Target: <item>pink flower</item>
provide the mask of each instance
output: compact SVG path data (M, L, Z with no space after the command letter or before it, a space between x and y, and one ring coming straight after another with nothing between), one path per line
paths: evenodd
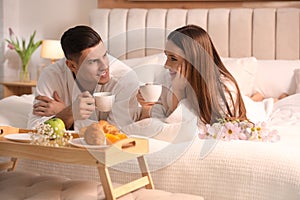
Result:
M238 120L232 120L220 119L219 122L212 124L206 124L201 131L201 128L198 135L200 139L211 138L224 140L229 141L233 139L238 140L236 139L243 140L250 140L268 142L275 142L281 140L277 130L271 129L269 128L267 123L265 122L254 124L246 120L242 121Z
M16 37L12 29L10 28L9 27L9 32L10 38L5 40L8 42L8 48L17 52L22 62L22 70L26 72L27 72L28 64L29 60L33 53L42 43L42 41L34 42L34 39L36 32L35 30L31 36L27 45L25 39L19 40L18 37Z
M240 140L247 140L248 138L246 134L242 132L240 132L239 137Z
M16 49L15 48L15 46L11 43L9 43L7 47L12 50Z
M226 140L237 139L240 137L238 137L240 133L241 129L238 125L238 123L227 122L224 124L224 128L222 132L223 132L223 138Z
M269 130L267 135L266 133L262 139L264 141L276 142L280 140L280 136L278 135L278 131L276 130L271 130L270 132Z
M206 129L207 125L206 124L206 127L201 129L199 129L198 137L201 139L205 139L207 137L208 133L207 132L207 127Z

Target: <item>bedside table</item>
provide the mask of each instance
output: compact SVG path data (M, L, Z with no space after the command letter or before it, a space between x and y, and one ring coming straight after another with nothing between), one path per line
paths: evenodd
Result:
M4 98L12 95L16 95L19 96L25 94L32 94L33 90L31 89L36 86L37 82L36 80L33 80L29 82L10 81L1 81L0 84L3 85L3 93L2 97Z

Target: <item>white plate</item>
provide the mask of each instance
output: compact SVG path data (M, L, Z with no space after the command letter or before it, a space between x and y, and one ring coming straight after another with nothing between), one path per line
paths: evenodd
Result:
M72 130L66 130L65 133L76 134L78 134L78 131Z
M87 144L85 140L83 139L85 138L76 138L71 140L70 139L69 144L70 144L74 146L82 148L97 149L103 149L108 147L111 145L91 145Z
M14 134L8 134L3 137L9 140L21 142L30 142L31 140L31 134L23 133L18 133Z

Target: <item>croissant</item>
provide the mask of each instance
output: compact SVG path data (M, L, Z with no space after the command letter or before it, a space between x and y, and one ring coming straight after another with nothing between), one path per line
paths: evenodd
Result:
M114 143L122 139L128 138L127 137L127 135L119 131L119 129L115 126L111 124L104 120L100 120L99 123L95 122L90 125L86 127L81 128L80 133L81 136L82 134L87 144L94 145L101 145L105 144L105 139L107 139L107 143L110 144Z
M105 135L107 139L108 143L114 143L122 139L128 138L127 137L127 135L121 132L120 131L117 127L111 124L104 120L100 120L99 122L100 126L105 134Z
M107 133L116 135L120 133L119 129L113 125L108 123L108 122L104 120L100 120L99 123L100 126L105 134L107 134Z

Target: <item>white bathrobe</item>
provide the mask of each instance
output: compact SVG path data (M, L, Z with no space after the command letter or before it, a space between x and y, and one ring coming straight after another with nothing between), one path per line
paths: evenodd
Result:
M136 95L139 85L137 77L134 71L123 63L109 55L110 65L110 74L111 78L109 82L102 86L98 85L96 91L112 92L115 96L115 102L111 112L107 113L99 113L96 109L89 119L75 121L74 125L75 129L79 129L83 126L89 125L92 122L100 119L104 119L116 125L120 128L133 122L139 118L140 113L140 109L137 102ZM38 81L34 96L42 95L53 99L53 92L57 91L59 96L64 102L66 106L70 106L77 96L81 93L76 84L72 73L66 65L64 58L59 61L46 67L42 72ZM32 111L29 115L28 128L34 128L36 125L45 121L54 116L46 117L42 117L34 115L33 116ZM37 103L36 99L33 103Z

